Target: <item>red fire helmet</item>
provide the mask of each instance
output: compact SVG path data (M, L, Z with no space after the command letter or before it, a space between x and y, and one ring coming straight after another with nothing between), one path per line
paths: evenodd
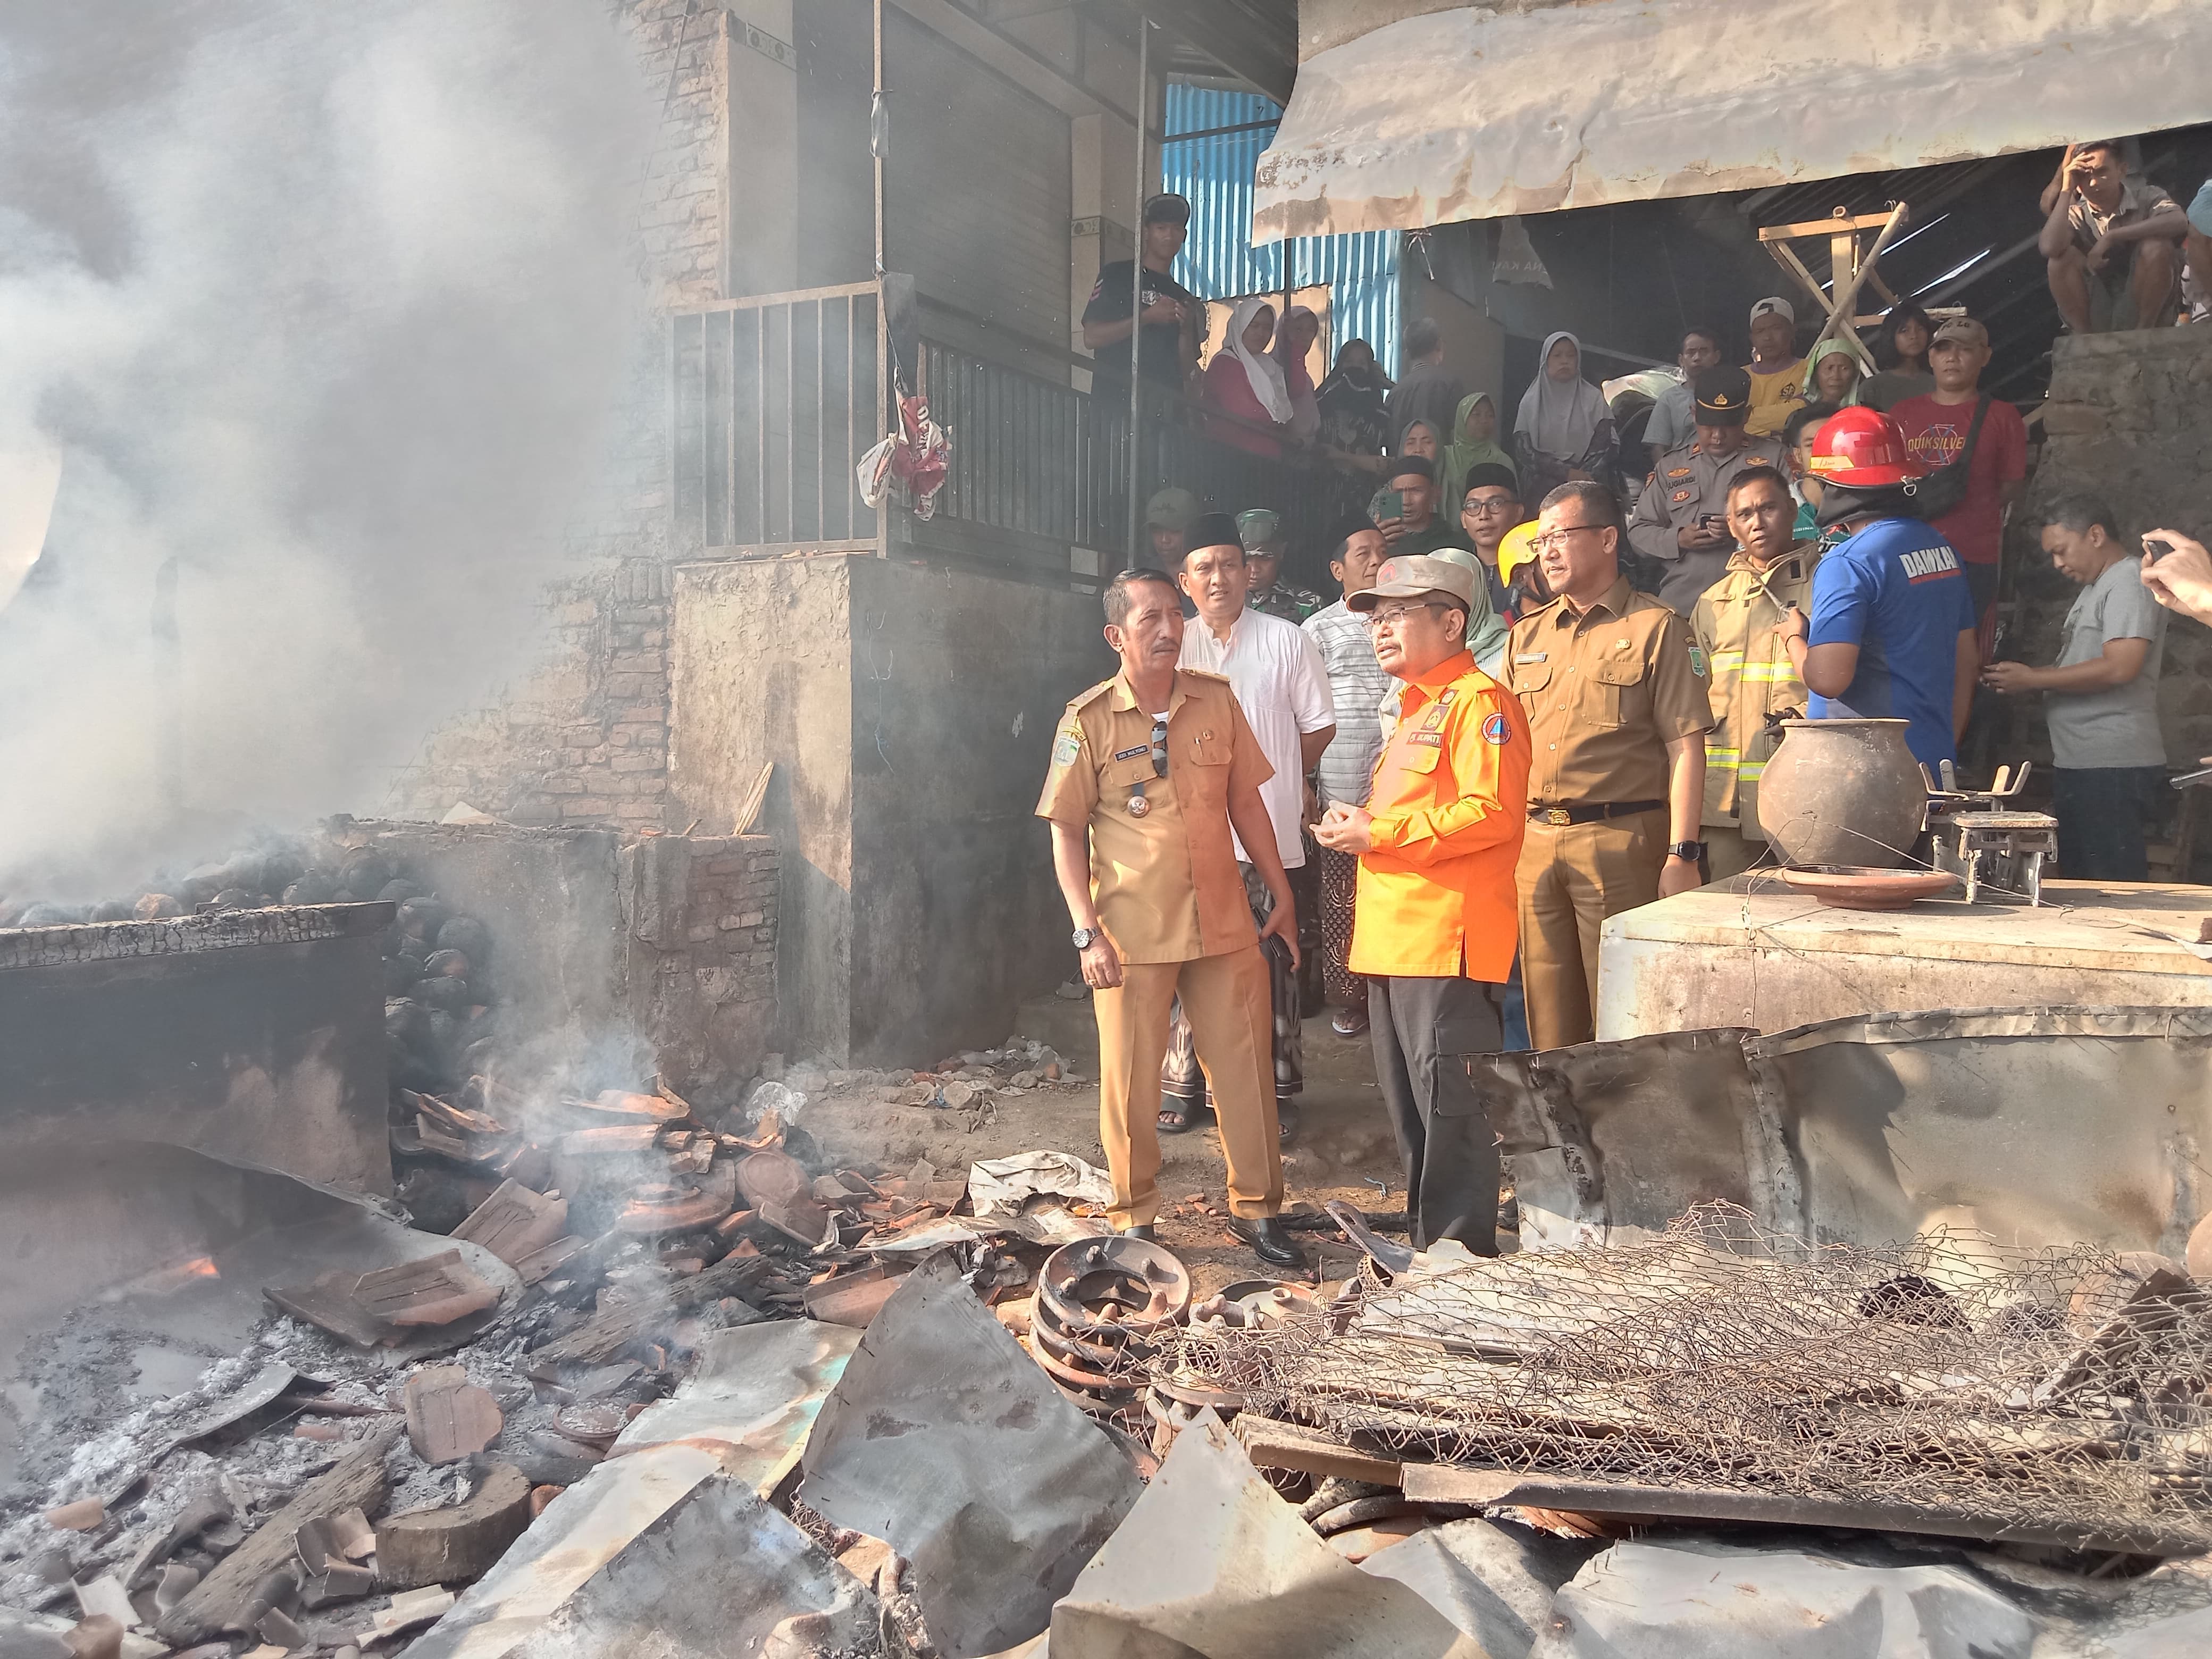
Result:
M1911 459L1901 428L1892 416L1869 407L1848 407L1823 423L1816 435L1808 469L1821 480L1846 487L1877 488L1917 482L1929 471Z

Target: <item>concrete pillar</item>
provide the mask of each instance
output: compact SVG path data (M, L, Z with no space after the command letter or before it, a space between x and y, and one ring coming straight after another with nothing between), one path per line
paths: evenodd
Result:
M1048 830L1032 814L1065 702L1112 672L1095 595L861 555L807 558L694 564L678 569L672 635L672 786L685 817L700 817L702 833L721 833L764 763L776 765L766 821L781 849L781 979L788 1051L862 1065L925 1065L950 1049L994 1043L1011 1031L1018 1004L1073 970L1066 918L1051 872Z

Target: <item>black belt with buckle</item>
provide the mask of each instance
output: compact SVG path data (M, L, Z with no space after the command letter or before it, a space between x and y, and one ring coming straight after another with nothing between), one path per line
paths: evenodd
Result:
M1645 800L1628 802L1553 805L1531 805L1528 810L1529 820L1553 826L1562 827L1663 810L1668 805L1665 800Z

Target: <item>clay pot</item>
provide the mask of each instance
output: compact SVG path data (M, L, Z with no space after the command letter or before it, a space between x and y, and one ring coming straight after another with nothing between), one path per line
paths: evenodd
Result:
M1785 720L1784 739L1759 780L1757 805L1759 826L1788 864L1893 868L1903 864L1923 824L1928 801L1924 781L1905 740L1908 722L1895 718Z

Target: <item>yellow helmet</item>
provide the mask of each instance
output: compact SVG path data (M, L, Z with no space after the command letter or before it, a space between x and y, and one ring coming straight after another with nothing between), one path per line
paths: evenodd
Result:
M1501 581L1510 585L1518 568L1536 557L1534 542L1539 528L1538 523L1533 520L1517 526L1506 532L1499 545L1498 568Z

